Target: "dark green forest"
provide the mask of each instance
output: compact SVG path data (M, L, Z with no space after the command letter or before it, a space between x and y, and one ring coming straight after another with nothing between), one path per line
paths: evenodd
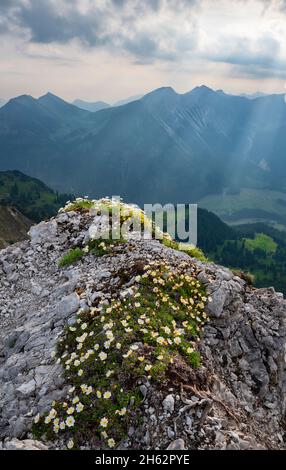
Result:
M60 207L65 204L67 200L75 198L74 196L69 194L60 194L55 192L39 180L34 178L29 177L18 171L9 171L5 172L0 172L0 206L11 206L15 207L23 214L32 221L37 222L51 217L55 215Z
M202 249L209 259L217 263L239 271L243 271L252 281L256 287L263 287L272 286L278 291L286 294L286 232L278 230L266 224L260 223L243 225L232 227L227 225L218 217L214 214L206 210L198 208L198 247ZM186 226L188 226L188 213L186 210Z

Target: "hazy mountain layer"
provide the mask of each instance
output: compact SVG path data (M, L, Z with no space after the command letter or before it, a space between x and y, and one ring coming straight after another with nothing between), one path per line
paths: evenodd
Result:
M102 101L92 102L88 102L83 100L77 99L75 100L74 100L72 104L78 107L78 108L86 110L92 112L96 112L102 109L104 109L110 107L110 105L109 104Z
M82 110L50 94L36 100L28 96L22 96L12 100L0 109L0 169L17 169L40 178L53 187L61 190L93 196L117 194L128 200L142 204L148 202L193 202L209 194L220 194L226 187L235 192L241 187L276 189L282 191L286 189L286 167L284 163L286 148L286 106L283 95L272 95L251 100L242 97L227 95L221 91L215 92L203 86L181 95L170 88L157 89L137 101L117 107L109 108L93 113Z

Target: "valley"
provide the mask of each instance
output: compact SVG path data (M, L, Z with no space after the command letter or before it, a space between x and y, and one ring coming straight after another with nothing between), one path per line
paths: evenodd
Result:
M239 225L249 223L256 223L260 222L268 224L278 229L286 230L286 193L273 190L261 189L242 188L234 194L226 192L219 195L210 195L203 198L198 201L199 206L207 209L217 214L224 221L232 225Z

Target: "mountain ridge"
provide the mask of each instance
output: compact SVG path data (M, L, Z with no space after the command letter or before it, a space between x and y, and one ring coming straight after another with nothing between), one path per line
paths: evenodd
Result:
M152 202L195 202L209 194L221 194L227 187L231 190L242 187L273 189L278 188L283 192L286 187L286 176L283 158L286 142L285 133L286 107L283 95L262 97L252 100L215 91L205 86L200 86L187 93L178 94L170 87L163 87L147 94L142 98L122 106L106 108L93 113L83 110L50 95L40 99L24 98L33 109L29 113L21 103L23 97L10 102L0 109L0 146L1 150L0 169L14 168L41 179L57 190L78 193L85 192L92 197L110 194L111 189L126 199L142 204ZM83 165L77 165L80 157ZM10 108L17 105L17 111ZM263 117L268 115L268 123Z

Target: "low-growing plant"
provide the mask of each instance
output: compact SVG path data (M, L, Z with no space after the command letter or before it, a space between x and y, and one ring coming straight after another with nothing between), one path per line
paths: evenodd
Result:
M102 302L88 312L79 312L75 324L66 328L64 335L58 345L57 356L65 371L66 381L71 385L68 394L62 401L54 402L51 409L43 416L36 416L33 428L34 435L38 438L44 435L49 439L56 438L58 434L64 435L69 448L78 447L84 439L94 443L95 447L114 447L126 434L129 416L140 403L141 399L137 386L138 379L146 378L160 383L168 381L167 371L176 358L180 357L184 362L192 367L199 367L200 357L197 348L197 341L201 334L207 317L204 310L207 299L204 289L197 279L195 270L191 273L189 266L183 262L176 270L165 263L152 262L144 267L143 274L135 276L135 286L122 292L107 305Z
M95 201L83 198L78 198L73 201L68 203L65 207L60 210L60 212L76 211L87 210L88 210L94 206Z
M161 241L167 247L177 250L182 251L189 255L189 256L197 259L201 261L206 262L208 261L203 252L200 248L194 246L189 244L180 243L176 241L171 239L168 235L169 234L164 234L164 235Z
M77 248L72 249L65 255L59 260L59 267L65 267L70 265L76 262L81 259L84 255L85 254L82 249L81 249L77 247Z
M116 240L108 239L104 239L100 238L98 239L94 239L89 241L88 245L88 252L96 256L102 256L108 254L110 254L115 247L126 242L124 239L114 239Z

